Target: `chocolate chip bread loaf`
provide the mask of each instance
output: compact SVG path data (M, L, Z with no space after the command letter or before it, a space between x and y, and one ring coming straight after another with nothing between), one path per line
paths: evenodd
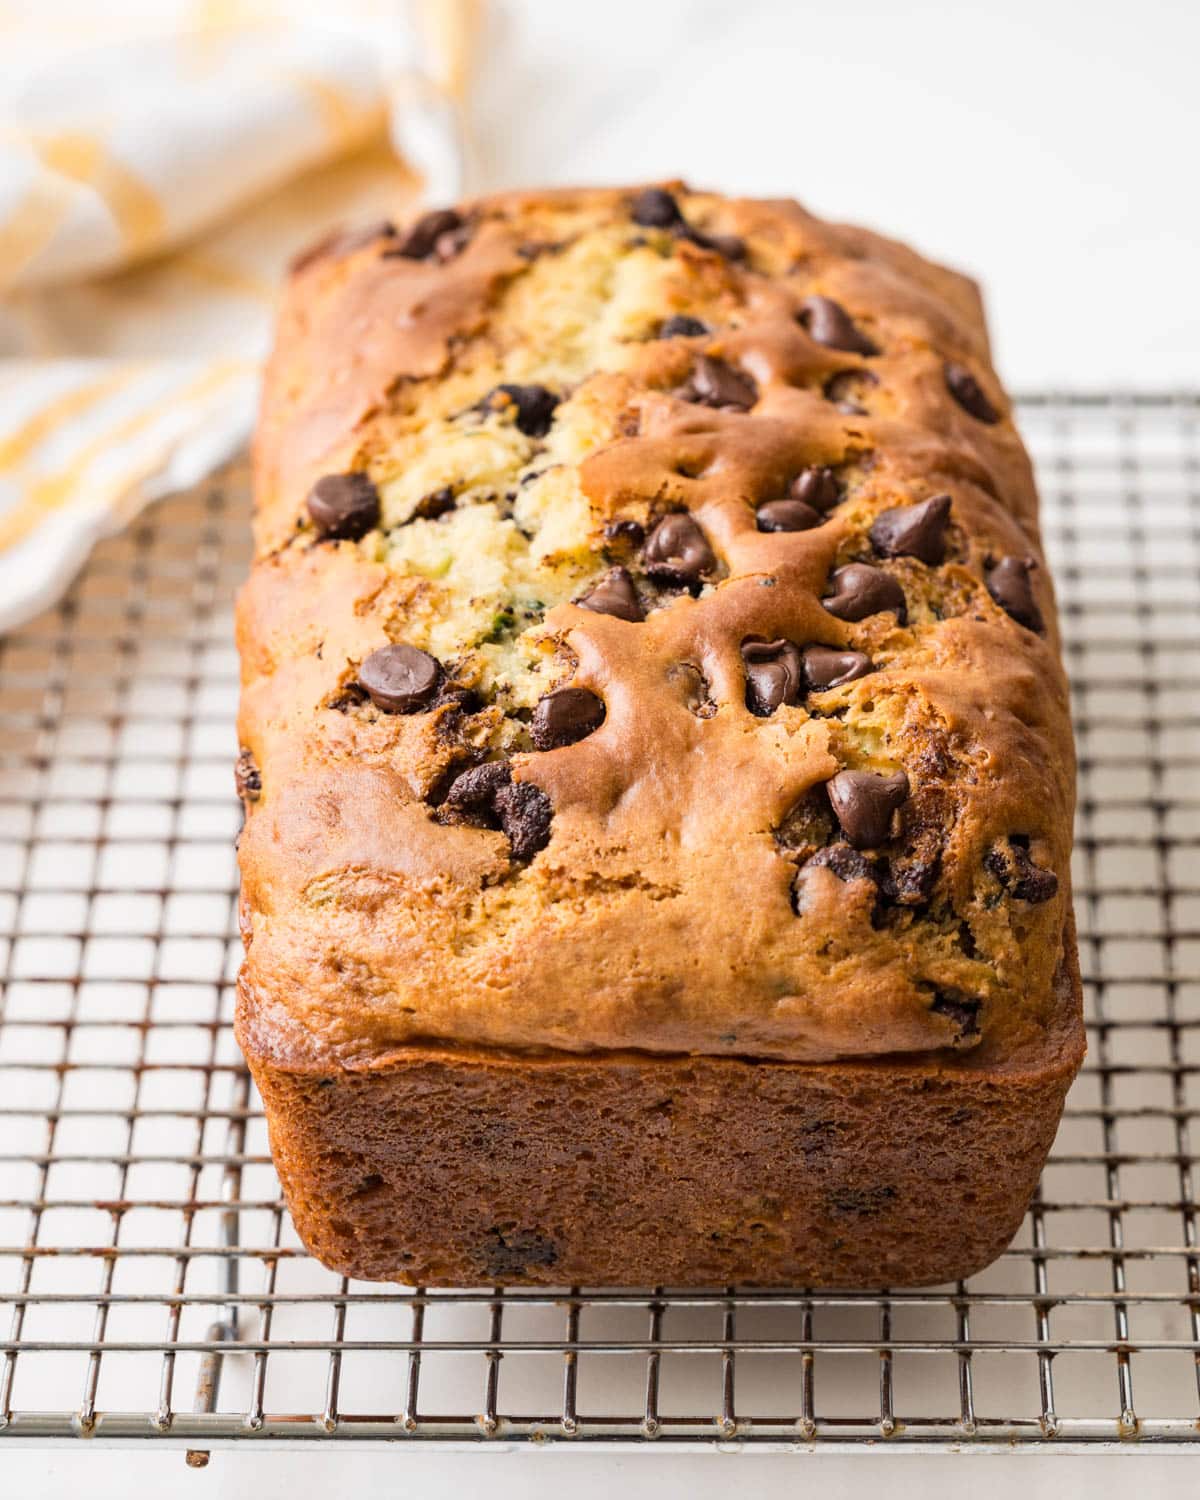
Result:
M421 1282L914 1284L966 1276L1000 1252L1020 1222L1084 1048L1068 880L1074 779L1067 699L1030 468L994 374L975 286L878 235L820 222L791 202L733 201L677 187L507 195L323 243L297 264L284 300L256 446L256 563L240 600L243 966L237 1031L266 1105L275 1159L299 1233L318 1258L349 1276Z

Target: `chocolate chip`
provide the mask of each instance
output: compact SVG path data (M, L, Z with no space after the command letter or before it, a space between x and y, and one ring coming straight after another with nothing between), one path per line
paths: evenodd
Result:
M438 724L439 738L455 741L462 735L462 725L456 721L456 716L478 713L484 704L473 690L443 681L431 707L448 710Z
M874 879L874 871L863 855L846 843L837 843L817 851L805 865L804 869L829 868L843 883L859 879Z
M808 882L812 873L821 868L829 869L843 883L864 879L875 881L874 870L864 856L847 844L839 842L816 851L797 871L791 886L792 906L797 915L803 915L808 903Z
M531 782L514 782L510 765L505 762L489 762L462 773L450 786L443 808L443 820L472 822L479 826L499 828L509 839L512 857L517 860L529 860L549 842L553 810L549 797Z
M643 563L649 576L670 583L689 586L697 584L702 577L716 569L716 559L702 530L689 514L672 512L661 519L650 534L643 550Z
M368 475L359 470L347 473L327 475L318 480L308 495L306 506L311 519L321 537L330 540L358 540L380 523L380 500L378 492Z
M643 526L634 519L616 519L605 524L604 533L606 541L630 545L636 547L642 544L645 534Z
M564 688L548 694L539 701L533 713L530 730L535 749L546 751L576 743L594 732L604 721L606 712L604 703L597 695L585 688Z
M364 660L359 669L358 680L377 707L388 712L413 713L428 705L435 696L442 678L441 667L433 656L406 643L394 643L378 649Z
M823 514L828 512L839 504L843 497L843 491L832 469L826 466L811 466L802 470L793 481L789 489L789 496L795 500L801 501Z
M746 248L744 240L737 235L705 232L690 226L684 226L677 231L679 239L695 244L699 248L713 251L729 260L741 260L745 258Z
M884 862L879 881L881 894L887 903L902 907L916 907L925 905L936 881L940 865L940 849L927 856L919 851L899 855Z
M909 796L907 776L901 770L886 776L866 771L844 770L835 775L826 785L831 806L849 843L858 849L874 847L889 839L893 815Z
M867 391L878 384L876 377L868 371L852 369L838 372L827 380L823 388L824 397L831 402L844 414L864 416L869 414L862 402Z
M472 230L470 224L464 223L454 229L446 232L439 236L435 245L435 259L443 263L453 259L464 250L472 237Z
M843 651L817 644L805 646L802 653L805 680L809 690L824 691L858 679L870 673L873 669L871 661L864 653L850 650Z
M575 601L579 606L597 613L609 615L634 623L642 622L646 618L631 576L624 567L614 567L585 594Z
M703 355L698 358L689 381L679 392L683 399L715 409L746 411L758 400L757 386L751 377L720 360Z
M955 1039L955 1045L978 1038L980 1034L979 1017L981 1002L978 998L965 996L959 991L951 989L937 992L930 1008L931 1013L946 1016L958 1029L958 1035Z
M436 519L456 508L456 495L452 486L445 486L420 498L413 512L412 519L422 519L431 520Z
M509 840L512 858L523 861L530 859L549 842L553 807L546 794L532 783L515 781L497 791L494 802L501 829Z
M823 516L809 505L799 499L781 499L766 502L758 507L755 513L758 530L764 532L795 532L811 529L822 524Z
M640 191L632 201L631 216L634 222L643 227L656 228L669 228L685 223L675 197L664 189L651 187Z
M801 650L792 642L784 639L771 640L747 639L741 648L745 671L745 705L754 716L768 717L783 705L794 706L801 701L803 686Z
M386 254L390 257L399 257L415 260L426 260L436 255L439 259L447 259L461 247L458 238L465 226L461 215L451 208L429 211L415 222L400 245Z
M261 775L253 754L249 749L243 747L239 750L234 769L236 793L246 803L258 800L262 787Z
M986 574L986 586L993 600L1018 623L1034 632L1041 633L1044 628L1044 621L1032 590L1031 571L1037 565L1032 558L1023 559L1008 555L989 568Z
M883 611L895 611L898 625L904 625L907 617L905 595L898 581L883 570L868 564L851 563L836 570L831 577L832 593L820 600L825 609L836 617L847 621L856 622Z
M946 361L943 368L945 383L951 395L964 410L981 422L994 425L1000 421L1000 414L992 404L976 377L963 365L953 361Z
M890 509L877 516L870 530L870 539L878 554L887 557L911 556L934 567L945 560L946 534L952 504L950 495L941 493L915 505Z
M465 813L481 813L491 810L497 793L512 783L511 768L507 762L495 761L475 766L459 774L451 784L445 796L444 805L450 812Z
M1034 863L1025 845L1013 837L1006 844L993 847L984 858L985 867L994 874L1012 898L1034 904L1042 904L1057 895L1058 881L1055 873Z
M560 398L544 386L537 384L523 384L504 383L493 389L484 400L483 406L494 411L505 411L511 406L515 407L515 426L525 435L536 438L544 437L549 430Z
M855 324L844 308L834 300L823 296L815 295L805 298L800 305L799 320L814 341L822 346L869 356L878 355L879 349Z
M707 325L698 319L685 315L673 315L659 326L657 337L661 339L669 339L679 337L695 337L705 335L710 331Z

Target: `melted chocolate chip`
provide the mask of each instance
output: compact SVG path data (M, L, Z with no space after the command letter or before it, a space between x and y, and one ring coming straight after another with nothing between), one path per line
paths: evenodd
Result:
M867 408L861 403L867 391L878 384L875 376L866 370L849 369L838 372L828 379L823 388L824 397L834 404L844 415L868 416Z
M473 822L477 826L499 828L508 838L513 860L529 860L549 842L553 811L549 797L531 782L514 782L510 765L505 762L489 762L464 772L450 786L443 807L445 821Z
M766 502L758 507L755 513L758 530L764 532L794 532L808 530L822 524L823 516L802 500L788 498Z
M920 907L927 903L939 871L941 850L936 849L929 855L919 850L899 855L886 861L880 875L880 889L884 900L893 905L904 907Z
M699 248L712 251L730 260L743 260L746 254L746 244L738 235L705 232L686 225L677 231L679 238L695 245Z
M845 843L837 843L820 850L807 862L805 868L828 868L843 882L861 879L875 879L873 868L860 852Z
M422 497L414 509L412 519L420 519L433 520L455 509L457 501L454 489L450 486L445 486Z
M649 187L639 192L632 201L631 216L634 222L643 227L654 228L670 228L684 223L683 215L674 196L662 188Z
M843 491L832 469L826 466L811 466L802 470L793 481L788 494L795 500L800 501L822 513L827 513L839 504L843 496Z
M986 574L986 586L993 600L1019 624L1039 634L1044 630L1044 622L1032 590L1031 573L1036 564L1032 558L1023 559L1008 555L989 568Z
M659 326L657 337L661 339L669 339L679 337L696 337L704 335L710 331L707 325L698 319L685 315L673 315Z
M522 861L530 859L549 842L552 814L552 806L546 794L531 782L513 782L496 793L494 803L501 829L509 840L512 858Z
M838 618L853 622L861 621L871 615L890 610L896 613L898 624L903 625L907 618L905 597L900 584L890 574L868 564L851 563L836 570L831 577L832 593L820 600L825 609Z
M758 399L757 387L752 378L722 361L702 354L697 361L690 379L679 393L686 400L715 409L745 411L752 407Z
M768 717L783 705L794 706L801 701L803 690L802 660L800 650L793 642L783 639L771 641L747 639L741 647L745 671L745 705L754 716Z
M330 540L358 540L380 523L380 502L378 491L368 475L359 470L347 473L327 475L317 481L307 498L306 505L310 518L322 538Z
M454 812L475 813L491 809L496 794L512 782L511 768L507 762L495 761L473 767L456 776L445 795L444 806Z
M460 214L451 209L429 211L414 223L400 245L386 253L388 257L400 257L413 260L425 260L435 257L440 260L451 258L466 243L462 232L467 228Z
M876 518L870 530L870 539L876 551L884 557L912 556L934 567L945 560L946 534L952 504L950 495L940 494L914 505L886 510Z
M846 843L839 842L816 851L797 871L792 883L792 906L797 915L803 915L807 905L807 888L810 875L818 869L829 869L843 883L864 879L874 881L875 875L871 864L856 850Z
M1055 873L1034 863L1026 847L1014 838L1010 838L1006 844L994 846L984 858L985 867L994 874L1012 898L1034 904L1042 904L1057 895L1058 881Z
M823 296L815 295L805 298L800 305L799 320L814 341L822 346L867 356L878 355L879 349L855 324L844 308L834 300Z
M258 800L262 787L261 774L251 750L243 747L239 750L234 769L236 793L243 801L250 802Z
M404 643L394 643L376 650L364 660L359 669L358 680L376 706L387 712L412 713L426 707L436 695L442 679L442 670L436 659L424 651Z
M969 414L985 424L997 424L1000 420L1000 414L992 404L975 376L963 365L953 361L946 361L943 370L946 387L957 403Z
M481 404L484 408L500 412L515 408L515 424L520 432L534 438L544 437L549 430L560 398L547 388L539 384L527 384L503 383L492 390Z
M654 528L646 542L642 556L647 574L653 578L684 586L694 586L705 575L716 569L716 559L702 530L689 514L672 513L663 517Z
M635 547L640 546L644 540L645 534L643 526L634 519L618 519L606 523L603 533L607 542L625 544Z
M643 622L645 615L631 575L624 567L614 567L595 584L588 592L575 601L581 607L597 613L609 615L634 623Z
M730 259L742 259L747 251L739 236L707 233L691 226L687 223L675 197L664 189L652 187L641 190L634 198L631 207L631 217L640 227L671 230L678 238L692 243L700 248L714 251Z
M865 653L849 650L843 651L817 644L805 646L802 653L805 682L811 691L824 691L858 679L870 673L873 669L872 663Z
M773 829L774 842L781 852L802 864L831 842L835 831L830 804L823 785L819 784L810 788L788 811L779 825Z
M605 719L605 705L597 695L585 688L564 688L548 694L539 701L534 711L530 731L535 748L540 751L546 751L576 743L598 729Z
M866 771L845 770L836 774L826 785L831 807L850 845L860 849L873 847L888 841L893 815L909 796L907 776L901 770L886 776Z
M969 997L956 990L937 991L930 1008L931 1013L944 1016L958 1028L958 1035L955 1039L955 1045L976 1039L980 1036L979 1017L981 1002L978 998Z

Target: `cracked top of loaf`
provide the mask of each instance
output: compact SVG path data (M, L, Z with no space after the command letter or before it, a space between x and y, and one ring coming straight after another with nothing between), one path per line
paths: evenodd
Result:
M362 1067L411 1044L710 1053L809 1060L926 1053L990 1064L1026 1055L1056 1023L1055 976L1068 917L1073 765L1067 699L1030 466L994 374L976 286L879 235L819 221L792 202L739 200L667 187L512 194L326 241L296 264L281 311L255 448L257 560L240 600L243 926L242 1034L265 1051Z

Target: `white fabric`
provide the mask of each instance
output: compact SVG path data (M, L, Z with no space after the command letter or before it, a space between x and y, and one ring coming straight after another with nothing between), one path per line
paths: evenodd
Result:
M458 196L461 157L460 108L445 80L462 81L461 57L433 59L424 31L457 45L475 7L463 0L407 6L380 1L310 7L229 0L158 0L151 5L44 0L34 17L0 17L0 435L0 631L53 601L98 537L122 525L147 501L196 480L244 443L253 421L258 363L266 346L275 291L289 256L335 223L415 211L421 186L434 202Z

